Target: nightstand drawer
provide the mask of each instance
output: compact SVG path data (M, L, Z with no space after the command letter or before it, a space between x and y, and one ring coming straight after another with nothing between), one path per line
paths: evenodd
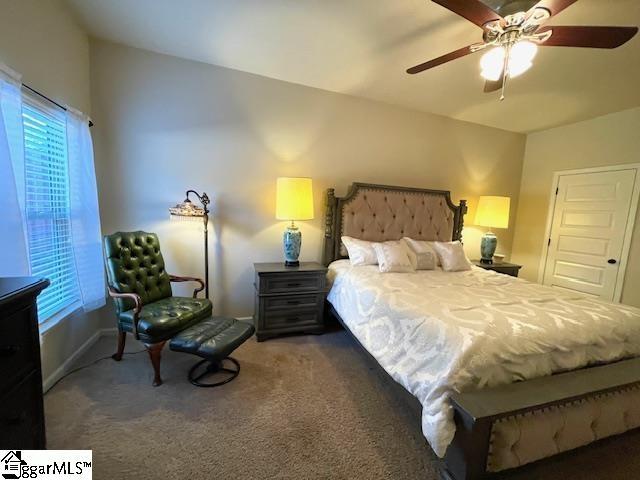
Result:
M277 310L281 311L292 310L311 309L316 308L324 299L324 294L312 294L308 295L292 295L268 297L264 297L263 299L265 311L272 311Z
M321 312L315 307L311 309L301 310L299 309L291 312L283 311L266 311L264 317L264 325L265 329L278 329L290 327L295 327L321 324Z
M280 274L271 276L264 276L259 283L261 294L292 293L310 291L316 291L323 290L325 282L325 278L324 274L320 275L316 274L296 274L294 275Z

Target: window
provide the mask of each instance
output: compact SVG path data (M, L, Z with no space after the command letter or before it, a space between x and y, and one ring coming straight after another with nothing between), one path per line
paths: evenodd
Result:
M24 130L25 192L25 205L29 259L33 276L49 278L51 286L44 290L37 299L40 322L44 321L55 314L79 301L76 274L71 239L71 228L66 127L63 111L46 106L25 94L23 103L22 114Z

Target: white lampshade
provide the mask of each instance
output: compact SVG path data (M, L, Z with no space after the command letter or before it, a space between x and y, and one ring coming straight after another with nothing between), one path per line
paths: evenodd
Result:
M510 197L496 196L480 196L476 214L476 225L495 228L508 228L509 222Z
M279 220L309 220L314 218L312 187L312 182L311 178L299 177L281 177L277 179L276 206L276 218Z

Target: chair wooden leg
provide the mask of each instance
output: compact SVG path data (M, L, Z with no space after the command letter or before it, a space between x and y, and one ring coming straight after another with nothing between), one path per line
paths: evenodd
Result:
M166 342L166 341L153 344L144 344L149 354L150 359L154 369L154 377L153 386L158 386L162 384L162 380L160 376L160 368L161 352Z
M117 348L117 352L111 356L116 361L120 361L122 358L125 346L126 338L126 332L122 331L118 331Z

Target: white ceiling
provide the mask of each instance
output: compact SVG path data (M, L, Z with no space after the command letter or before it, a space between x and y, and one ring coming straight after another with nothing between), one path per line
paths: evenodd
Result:
M605 50L551 47L540 49L532 69L510 83L506 101L498 102L498 93L485 94L479 72L479 53L417 75L406 75L406 68L480 40L482 30L429 0L66 0L92 36L136 47L209 63L336 92L349 94L513 131L529 132L578 121L640 105L640 34L617 50ZM551 25L640 25L640 0L580 0L552 20Z

